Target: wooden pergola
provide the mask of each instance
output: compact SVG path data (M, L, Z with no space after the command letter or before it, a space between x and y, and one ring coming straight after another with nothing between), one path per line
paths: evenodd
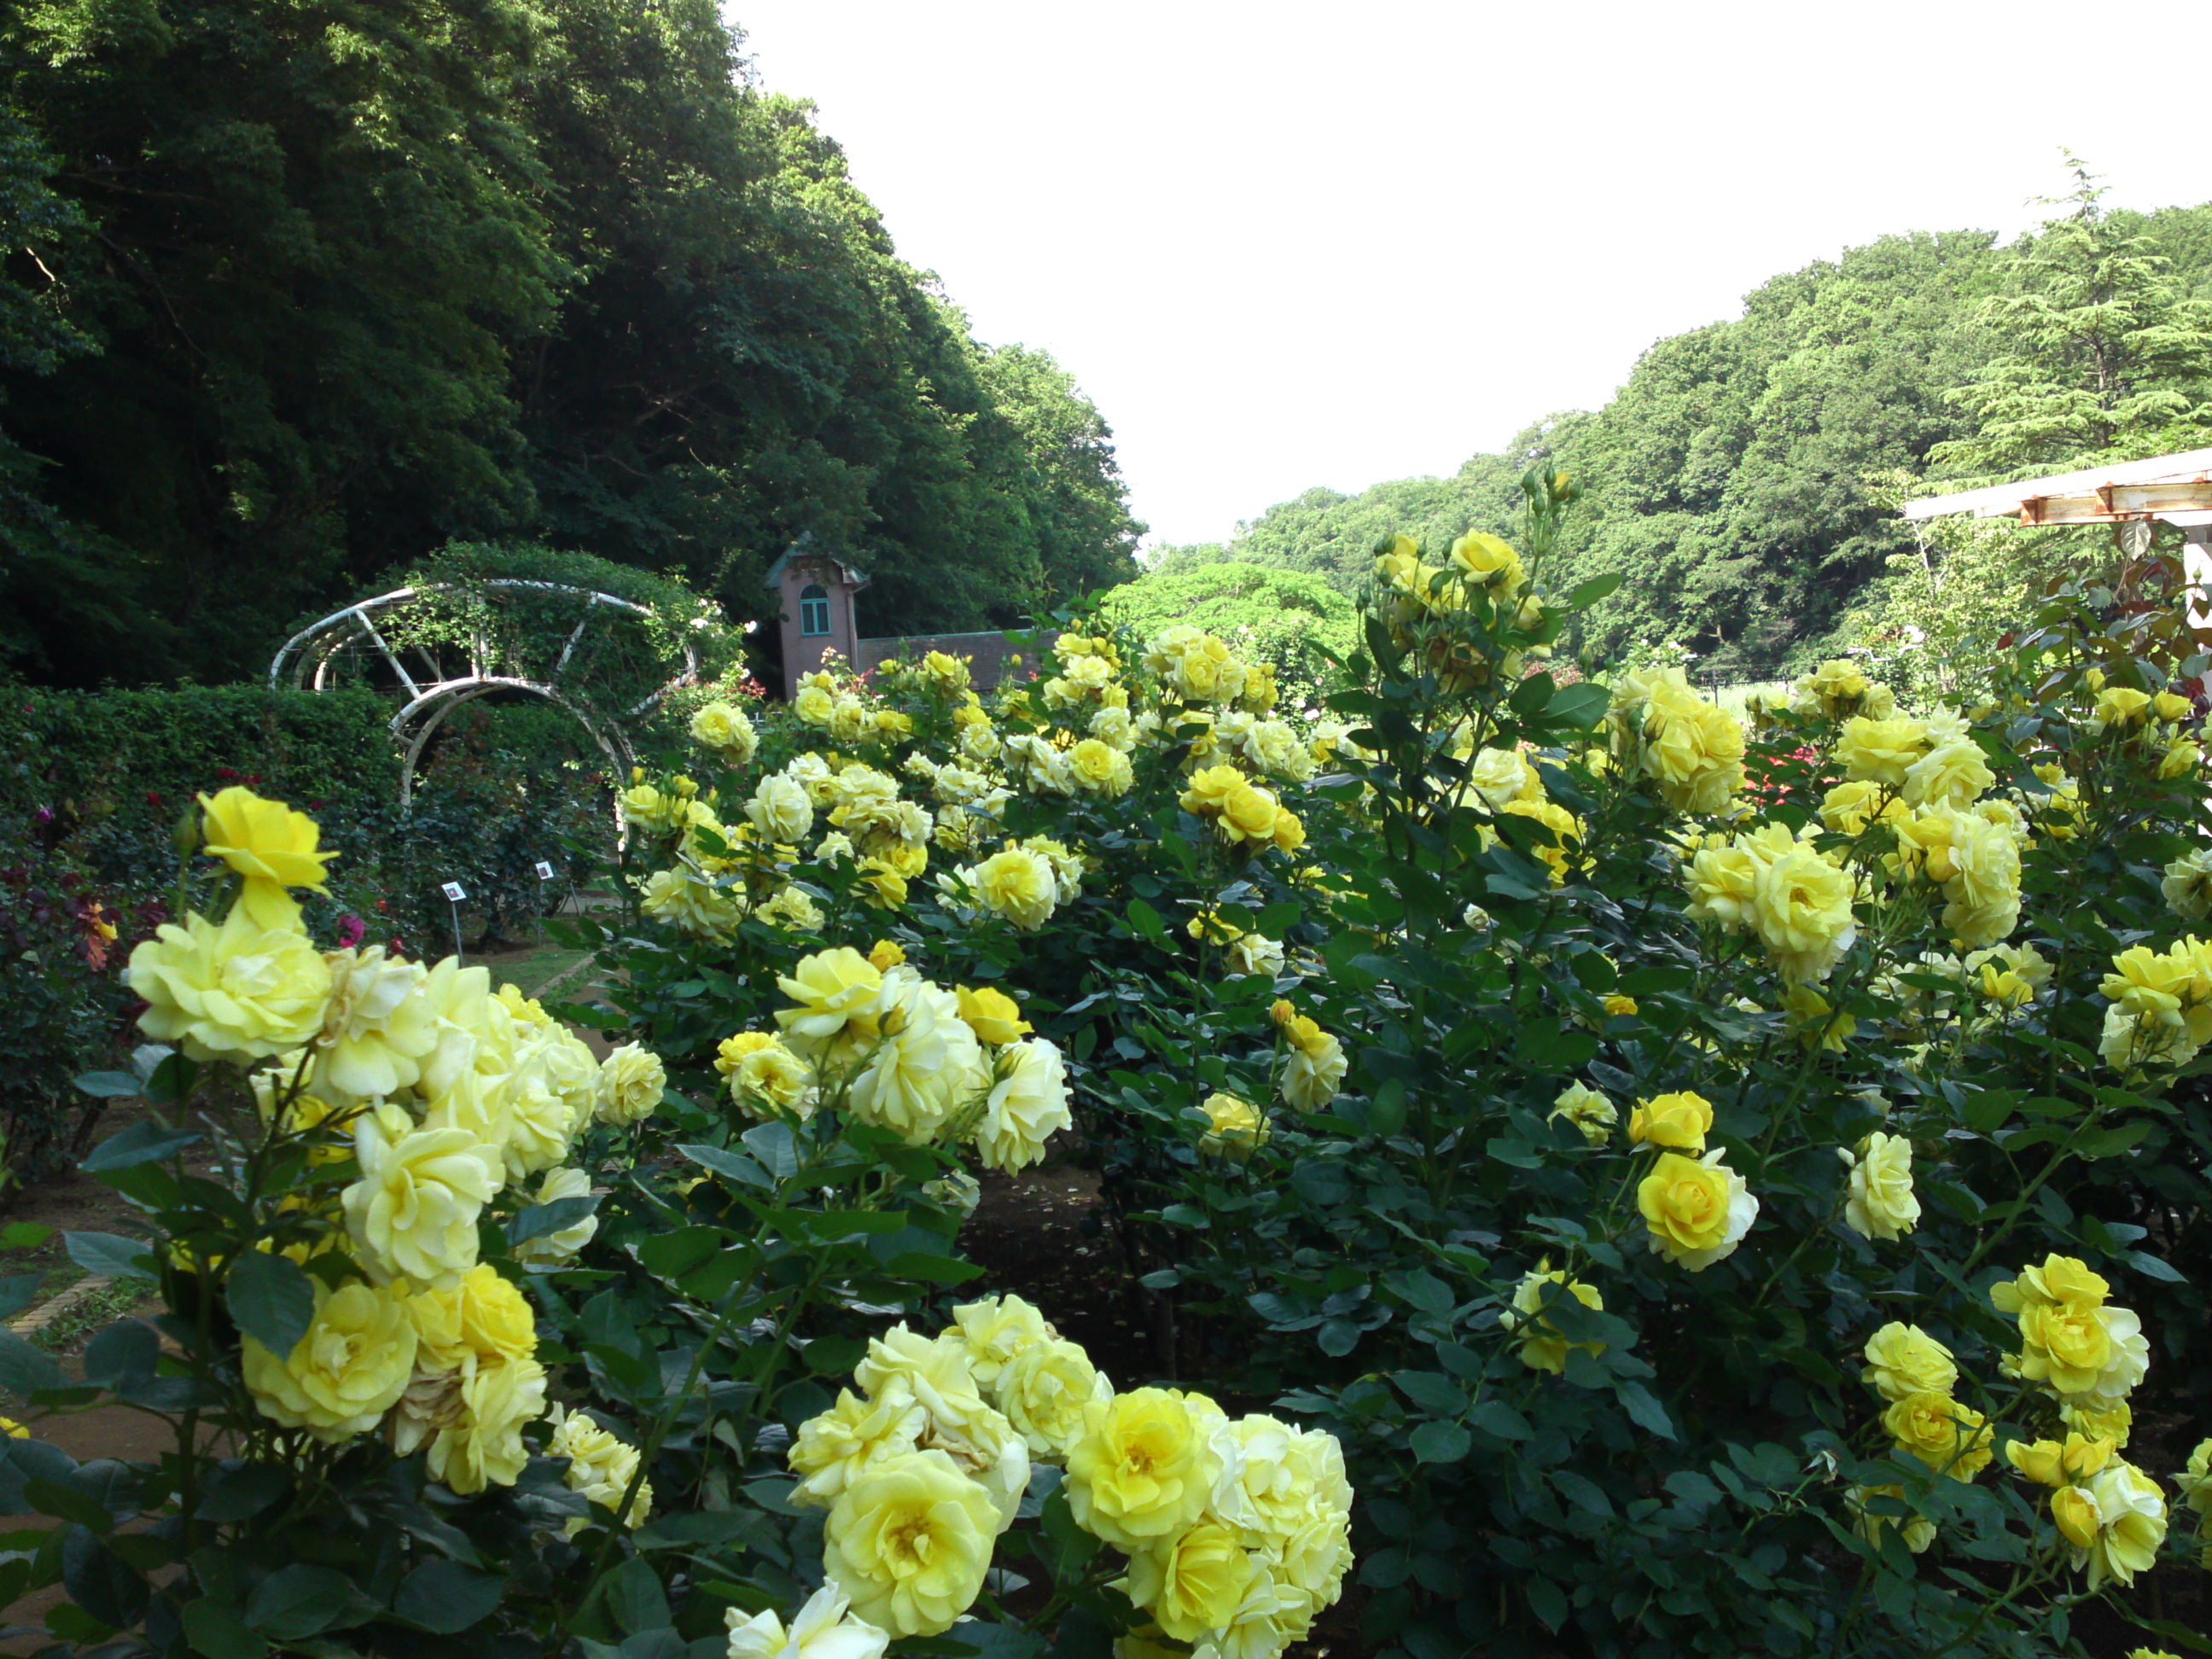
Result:
M2024 526L2047 526L2168 522L2184 530L2183 570L2192 593L2191 622L2202 629L2212 617L2204 597L2212 580L2212 447L2015 482L1907 502L1901 510L1906 520L1917 521L1968 512L1980 518L2014 518Z

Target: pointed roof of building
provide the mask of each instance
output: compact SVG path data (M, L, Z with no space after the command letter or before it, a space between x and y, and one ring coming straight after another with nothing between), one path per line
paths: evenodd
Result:
M870 584L870 576L854 570L808 531L802 532L769 567L763 578L764 585L773 588L780 583L787 569L794 559L805 558L818 559L834 565L846 585L856 592Z

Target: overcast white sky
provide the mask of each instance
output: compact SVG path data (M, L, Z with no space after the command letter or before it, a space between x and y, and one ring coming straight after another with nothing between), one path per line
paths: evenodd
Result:
M1212 539L1314 483L1353 491L1384 477L1449 471L1548 410L1600 404L1655 338L1727 316L1761 279L1893 230L1979 227L2014 233L2041 216L2024 199L2063 189L2058 148L2069 144L2109 177L2115 204L2146 206L2212 198L2212 145L2191 78L2212 47L2212 4L2118 0L2094 8L2032 0L1877 0L1557 5L1123 0L738 0L729 9L765 87L813 98L908 261L937 272L984 340L1044 347L1073 371L1112 423L1136 508L1158 542Z

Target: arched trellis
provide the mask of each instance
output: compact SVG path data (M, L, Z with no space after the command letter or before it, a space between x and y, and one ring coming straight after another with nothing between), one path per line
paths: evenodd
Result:
M616 613L650 617L651 608L602 592L565 584L520 579L491 579L474 583L424 583L357 601L307 626L286 642L273 660L269 680L273 689L324 690L337 661L349 653L379 657L394 676L405 699L389 725L404 747L399 801L404 812L411 805L413 782L421 757L440 726L459 708L499 690L514 690L538 696L564 710L584 728L607 758L617 779L625 778L635 758L623 723L649 713L671 690L696 682L700 670L696 649L689 639L683 640L684 671L629 707L610 715L560 684L594 621ZM472 642L466 672L451 673L425 647L395 648L377 624L379 616L390 619L445 594L520 592L575 605L579 614L556 659L541 679L526 673L496 673L482 637ZM417 656L427 673L410 672L407 658Z

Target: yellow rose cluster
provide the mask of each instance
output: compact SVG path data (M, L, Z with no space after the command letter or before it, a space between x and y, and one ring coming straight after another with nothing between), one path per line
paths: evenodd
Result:
M1221 840L1231 846L1255 853L1271 848L1294 853L1305 842L1304 822L1281 802L1274 793L1256 784L1235 765L1224 763L1205 767L1191 774L1179 803L1185 810L1210 823Z
M1340 1040L1322 1030L1314 1019L1298 1013L1288 1000L1279 1000L1271 1005L1270 1016L1282 1034L1287 1055L1279 1085L1284 1101L1301 1111L1316 1111L1330 1103L1340 1091L1349 1066Z
M1681 1091L1638 1103L1631 1115L1629 1135L1632 1145L1661 1149L1654 1165L1637 1185L1637 1202L1646 1225L1649 1249L1691 1272L1699 1271L1734 1254L1756 1219L1760 1206L1742 1177L1725 1164L1722 1149L1705 1146L1714 1121L1711 1103L1695 1092ZM1592 1117L1588 1103L1577 1102Z
M2100 988L2108 1001L2100 1046L2100 1056L2120 1071L2135 1071L2152 1064L2181 1066L2194 1058L2207 1042L2212 1042L2212 945L2191 935L2160 952L2140 945L2117 954Z
M1609 725L1613 754L1626 775L1649 777L1669 805L1678 811L1705 817L1726 814L1743 787L1744 734L1740 721L1691 689L1680 667L1667 667L1624 674L1614 684Z
M2047 1438L2007 1444L2006 1458L2025 1478L2050 1490L2051 1519L2093 1589L2109 1579L2124 1586L2153 1564L2167 1530L2166 1504L2155 1480L2118 1455L2128 1443L2132 1425L2126 1396L2148 1372L2148 1347L2134 1312L2108 1304L2110 1284L2077 1259L2052 1254L1991 1291L1993 1305L2017 1320L2021 1350L2004 1359L2006 1371L2037 1386L2049 1416Z
M243 1338L241 1372L258 1409L273 1421L331 1443L382 1431L400 1455L422 1450L431 1475L461 1494L514 1482L527 1458L521 1431L544 1413L544 1372L535 1358L535 1317L520 1292L477 1256L479 1215L505 1192L527 1204L588 1194L589 1176L562 1165L589 1121L631 1126L657 1109L664 1087L659 1060L632 1046L603 1062L535 1002L450 958L428 969L374 948L319 951L307 938L288 888L321 884L318 826L293 810L234 788L204 802L205 848L243 878L238 898L219 925L194 914L137 948L129 981L148 1002L142 1029L198 1058L261 1066L248 1079L269 1132L307 1141L311 1169L353 1158L358 1175L330 1201L320 1250L343 1257L343 1274L314 1276L310 1326L288 1354ZM592 1237L590 1219L530 1243L533 1265L555 1266Z
M1530 587L1520 553L1499 537L1472 530L1455 541L1442 565L1429 564L1415 540L1401 534L1387 538L1376 549L1376 575L1385 599L1384 617L1395 643L1419 651L1447 690L1462 691L1498 678L1517 678L1528 658L1548 656L1551 647L1540 638L1548 609ZM1492 620L1518 635L1503 642L1482 636L1479 625Z
M1857 938L1855 883L1844 867L1818 848L1809 833L1800 836L1778 822L1730 836L1705 836L1686 848L1682 876L1692 917L1734 931L1749 930L1760 938L1779 976L1787 983L1802 984L1825 980Z
M1014 1000L995 988L945 990L901 959L886 967L848 946L803 957L777 984L792 1006L776 1012L779 1033L743 1032L721 1042L714 1061L738 1108L757 1117L805 1121L823 1103L836 1103L858 1121L891 1130L917 1146L946 1138L973 1145L986 1168L1012 1171L1042 1161L1050 1135L1071 1126L1064 1061L1055 1044L1032 1036Z

